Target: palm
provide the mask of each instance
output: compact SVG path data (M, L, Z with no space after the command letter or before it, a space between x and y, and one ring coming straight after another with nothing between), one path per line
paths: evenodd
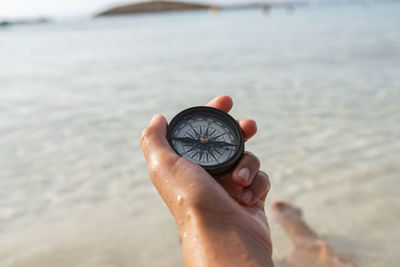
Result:
M223 189L224 193L219 190L217 192L216 201L220 200L222 205L224 206L226 210L225 212L229 212L235 215L236 219L236 223L243 227L246 227L248 231L250 231L253 236L260 237L265 237L263 240L269 248L271 246L270 233L267 218L264 209L264 204L265 204L263 200L258 200L253 206L248 206L241 204L238 200L242 187L232 183L231 175L226 175L228 176L223 177L219 183L215 183L215 187L219 187L219 189Z

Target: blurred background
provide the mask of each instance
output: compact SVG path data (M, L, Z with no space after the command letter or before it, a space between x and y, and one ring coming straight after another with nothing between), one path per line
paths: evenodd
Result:
M95 17L98 13L125 2L110 0L87 1L1 0L0 5L0 266L58 267L71 266L183 266L178 232L171 216L149 180L145 163L139 147L141 132L155 113L162 113L169 119L184 108L204 104L220 94L230 94L234 100L232 115L236 118L253 118L257 120L259 132L246 146L259 156L264 170L270 175L272 185L269 200L286 200L302 208L307 222L327 239L335 249L349 256L360 266L399 266L400 166L400 1L337 2L267 2L255 5L243 1L210 3L223 6L242 4L241 8L141 14L129 16ZM290 243L277 224L270 219L274 248L274 259L279 260L287 253Z

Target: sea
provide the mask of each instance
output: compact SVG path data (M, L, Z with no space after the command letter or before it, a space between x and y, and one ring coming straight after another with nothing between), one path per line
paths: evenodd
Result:
M313 3L293 8L223 10L219 12L195 11L103 18L60 19L48 24L0 27L0 267L65 267L184 266L178 231L172 217L151 183L139 144L141 133L154 114L161 113L169 120L180 111L191 106L202 105L221 94L231 95L235 103L231 114L236 118L254 118L258 125L258 132L245 146L261 159L261 168L269 174L272 186L266 205L274 247L274 258L278 267L291 248L290 240L270 215L270 202L277 200L287 201L301 208L305 219L334 249L348 256L359 266L400 266L400 2L392 1L369 2Z

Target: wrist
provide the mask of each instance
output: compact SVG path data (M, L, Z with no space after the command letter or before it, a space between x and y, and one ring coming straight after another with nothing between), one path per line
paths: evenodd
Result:
M249 234L249 230L238 224L233 215L229 214L222 214L205 213L196 209L187 210L187 216L186 220L177 223L180 232L186 266L273 266L271 257L272 251L271 247L259 238ZM191 262L204 263L197 265L188 264Z
M202 231L206 229L214 231L214 232L223 234L229 231L235 231L240 227L236 224L236 220L234 215L228 212L224 212L216 211L209 209L205 209L195 205L187 206L183 209L178 212L180 213L175 213L175 219L179 230L182 235L184 232L189 233L195 231Z

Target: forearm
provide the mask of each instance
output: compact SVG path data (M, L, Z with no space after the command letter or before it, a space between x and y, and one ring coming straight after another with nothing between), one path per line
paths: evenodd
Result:
M273 266L271 258L271 249L261 244L251 237L242 229L236 225L232 224L221 223L214 221L210 221L202 216L194 215L188 223L180 226L180 231L182 242L184 259L186 267L214 266L217 267L221 266L238 267L246 266L263 267L268 267Z

